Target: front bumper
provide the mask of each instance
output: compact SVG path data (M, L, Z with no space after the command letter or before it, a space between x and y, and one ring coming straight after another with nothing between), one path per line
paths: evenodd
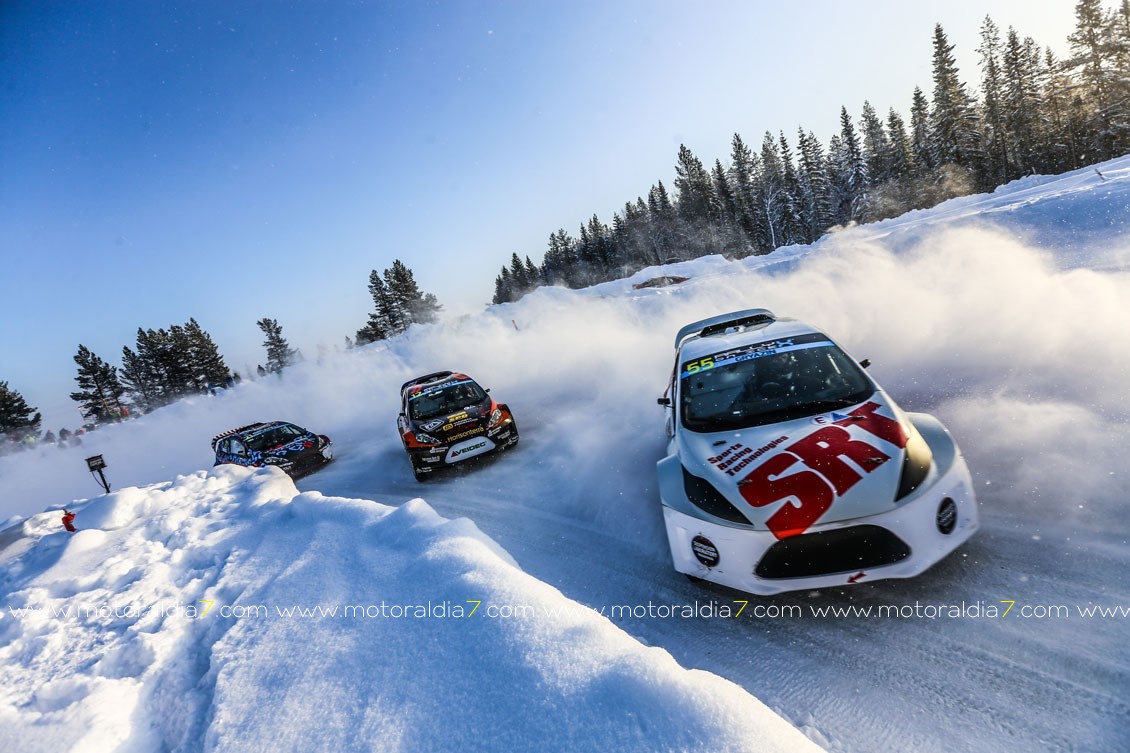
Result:
M518 435L513 426L513 419L507 418L496 426L472 437L452 444L407 448L413 463L419 473L429 473L440 467L458 464L464 460L507 448L517 443Z
M679 572L746 592L761 595L845 585L891 578L910 578L925 571L970 538L980 525L969 470L962 457L955 452L933 482L916 491L911 498L890 511L855 519L816 525L801 535L778 540L771 531L701 519L673 507L664 500L663 511L674 567ZM944 505L957 516L938 514Z

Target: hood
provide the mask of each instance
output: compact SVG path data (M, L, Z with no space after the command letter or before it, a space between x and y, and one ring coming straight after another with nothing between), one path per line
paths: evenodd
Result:
M769 529L779 538L801 534L815 524L843 521L889 511L896 506L906 447L913 430L892 400L879 389L863 402L847 408L775 424L709 434L679 431L677 437L679 455L687 472L709 482L745 518L758 529Z
M417 430L436 438L446 444L472 437L485 432L493 404L489 399L483 403L473 404L453 413L413 422Z

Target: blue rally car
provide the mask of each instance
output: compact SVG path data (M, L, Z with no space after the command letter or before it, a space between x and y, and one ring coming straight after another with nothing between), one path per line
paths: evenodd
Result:
M278 467L294 478L313 472L333 458L333 444L326 435L318 435L284 420L251 424L222 433L212 438L212 447L215 452L215 465L228 464L256 467L271 465Z

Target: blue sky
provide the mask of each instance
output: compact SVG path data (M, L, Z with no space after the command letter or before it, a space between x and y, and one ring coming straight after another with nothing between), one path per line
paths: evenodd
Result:
M595 212L605 221L659 179L671 186L678 147L683 142L708 165L727 158L734 132L756 146L765 131L811 129L824 141L837 130L840 105L857 117L864 100L907 114L914 85L929 91L932 26L943 23L968 84L976 85L978 31L985 15L1064 54L1073 22L1073 1L959 0L929 8L905 2L494 2L79 2L0 2L0 299L0 377L45 413L45 429L77 424L79 415L66 396L73 387L73 356L80 342L115 364L139 327L158 328L196 317L237 372L265 360L256 319L277 318L290 342L308 354L343 344L367 319L367 274L401 258L452 316L479 310L492 296L494 276L514 251L540 261L549 234L561 226L572 232Z

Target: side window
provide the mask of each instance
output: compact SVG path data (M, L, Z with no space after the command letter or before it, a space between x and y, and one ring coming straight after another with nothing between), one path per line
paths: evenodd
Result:
M243 457L247 456L247 451L242 442L237 439L230 439L230 452Z
M217 445L217 452L220 453L226 454L230 452L229 446L231 441L228 439L222 439Z

